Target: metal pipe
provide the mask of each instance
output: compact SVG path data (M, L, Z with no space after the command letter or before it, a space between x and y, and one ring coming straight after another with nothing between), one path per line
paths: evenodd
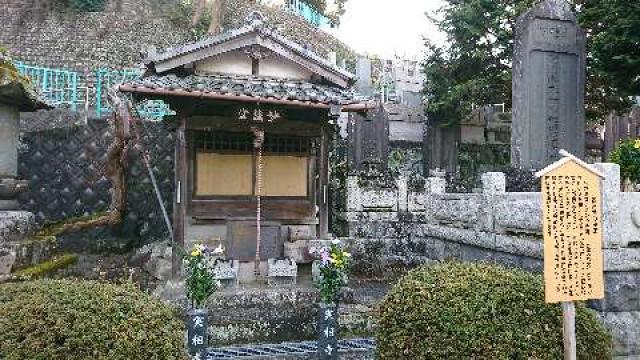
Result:
M331 106L327 104L316 103L308 101L292 100L288 100L241 95L234 95L197 91L190 91L179 89L174 90L160 89L156 89L144 87L136 87L128 85L120 85L119 90L123 92L128 92L144 94L150 94L160 96L174 96L191 97L205 99L234 101L247 102L258 102L262 104L272 104L311 108L322 109L329 109ZM375 103L369 102L365 103L360 103L345 105L341 107L342 112L364 112L375 107Z

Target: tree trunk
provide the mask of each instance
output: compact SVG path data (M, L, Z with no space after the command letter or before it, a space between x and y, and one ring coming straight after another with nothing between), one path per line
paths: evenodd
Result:
M131 105L129 101L124 100L119 96L119 92L115 88L108 91L109 98L114 110L112 122L113 130L113 140L107 151L107 157L105 167L105 172L111 183L111 203L109 211L103 215L93 218L83 218L65 223L56 228L55 235L59 235L65 233L74 232L104 226L116 226L121 224L127 205L127 184L126 179L127 155L129 146L130 134L129 128L131 117Z
M218 34L222 31L223 27L224 16L225 0L212 0L210 6L211 20L208 32L210 35L214 35Z
M199 0L194 12L192 19L192 26L195 26L200 20L203 14L206 7L206 4L207 0Z

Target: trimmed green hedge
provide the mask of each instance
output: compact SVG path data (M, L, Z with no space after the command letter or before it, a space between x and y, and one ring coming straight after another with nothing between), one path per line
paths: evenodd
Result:
M435 266L426 266L410 272L393 287L382 302L377 312L377 350L380 359L540 359L558 360L563 357L561 308L559 304L545 304L541 276L521 271L483 264L466 264L448 263ZM591 310L579 305L577 309L576 327L579 359L605 360L611 358L611 338Z
M142 292L132 285L117 285L88 281L52 280L40 280L27 282L4 284L0 285L0 359L10 360L27 359L41 360L108 359L112 360L155 359L161 360L174 359L184 359L183 325L172 308Z

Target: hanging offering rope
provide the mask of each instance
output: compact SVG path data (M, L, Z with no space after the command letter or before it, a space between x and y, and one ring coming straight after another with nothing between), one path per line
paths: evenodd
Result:
M255 272L256 276L260 276L261 240L261 204L262 186L263 158L263 153L264 131L257 128L253 128L255 139L254 146L256 149L257 154L256 159L256 198L257 202L256 219L256 241Z

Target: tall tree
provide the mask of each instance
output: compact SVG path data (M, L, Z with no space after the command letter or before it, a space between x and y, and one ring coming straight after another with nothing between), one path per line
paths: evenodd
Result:
M609 110L618 111L624 110L629 104L629 96L640 96L640 0L578 0L578 20L587 33L588 44L588 75L587 92L588 96L587 111L594 117L600 117Z
M511 64L515 23L518 17L541 0L447 0L445 5L429 17L447 36L447 44L440 47L428 42L424 69L427 77L426 92L430 100L427 110L429 118L440 123L454 123L470 112L473 104L479 105L497 103L511 104ZM588 42L587 117L592 120L601 119L607 111L623 109L628 104L628 96L639 93L637 84L640 76L638 49L640 26L640 3L636 0L575 0L579 21L586 31Z

